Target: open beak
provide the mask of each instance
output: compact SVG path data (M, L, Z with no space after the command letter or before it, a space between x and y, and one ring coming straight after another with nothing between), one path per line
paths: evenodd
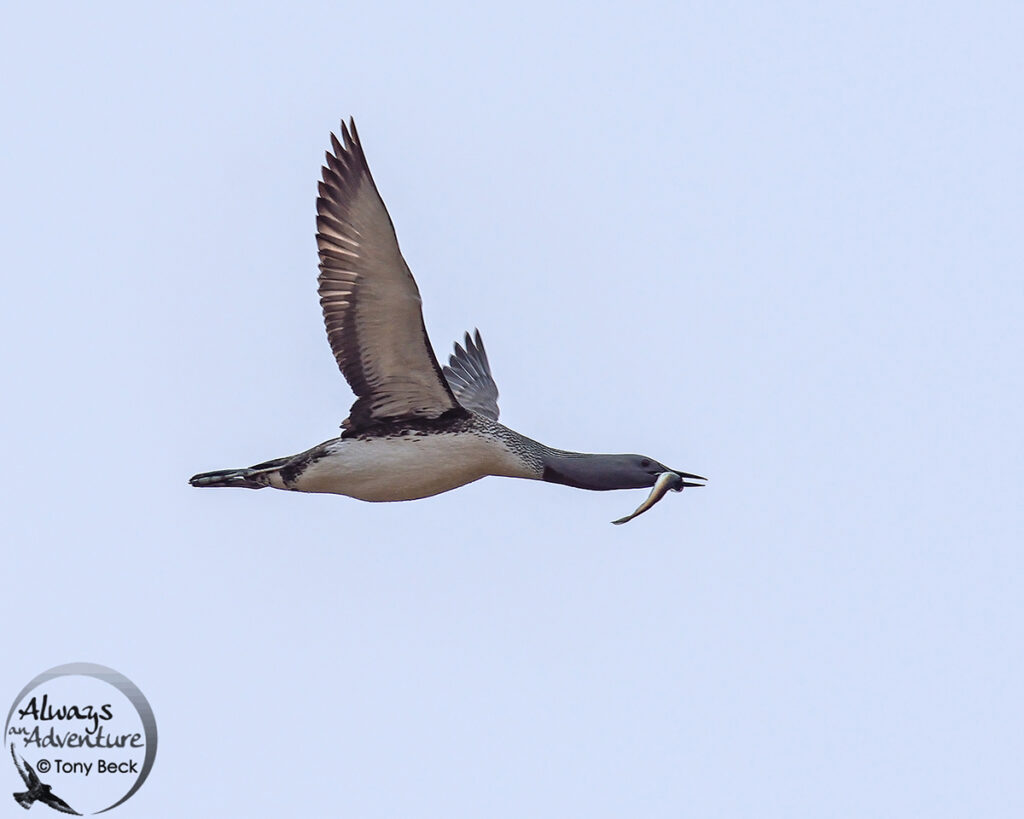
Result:
M701 476L676 470L675 473L683 479L678 487L673 487L673 491L681 491L685 488L690 487L700 487L704 486L707 479ZM701 481L702 483L691 482L685 479L692 479L692 481Z

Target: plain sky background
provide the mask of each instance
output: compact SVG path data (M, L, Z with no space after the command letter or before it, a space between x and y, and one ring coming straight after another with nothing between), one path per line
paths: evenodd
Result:
M341 2L330 4L20 4L7 7L0 36L0 240L2 244L3 618L8 630L0 693L10 699L39 671L74 660L108 664L133 679L151 700L161 735L153 776L117 816L500 817L1015 817L1024 815L1024 646L1022 525L1024 244L1024 7L1017 3L518 3L514 5ZM334 436L352 398L327 348L315 291L314 195L328 132L354 113L371 166L423 295L427 327L439 357L466 328L481 327L500 389L503 422L562 449L641 453L710 478L709 488L673 496L626 527L608 525L640 503L643 492L594 493L495 477L418 503L371 505L340 497L189 488L190 474L287 455Z

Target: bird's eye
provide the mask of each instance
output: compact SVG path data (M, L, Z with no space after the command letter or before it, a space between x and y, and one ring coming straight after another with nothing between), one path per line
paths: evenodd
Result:
M645 468L650 466L652 462L648 459L643 459L641 462L641 466Z

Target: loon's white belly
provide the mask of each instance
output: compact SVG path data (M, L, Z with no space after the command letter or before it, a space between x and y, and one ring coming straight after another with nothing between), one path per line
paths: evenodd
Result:
M272 486L306 492L342 494L362 500L375 502L409 500L432 496L475 481L489 475L517 477L539 477L500 441L494 438L464 433L434 433L385 438L341 439L325 444L325 454L305 468L291 484L286 486L279 472L269 477Z

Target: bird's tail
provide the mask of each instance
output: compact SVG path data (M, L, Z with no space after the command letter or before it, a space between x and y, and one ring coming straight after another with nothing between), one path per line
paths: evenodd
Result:
M36 800L27 792L23 792L19 793L13 793L13 797L17 803L27 810L30 809L32 804Z
M200 473L190 478L189 483L195 487L237 487L253 489L259 489L268 485L265 480L261 481L254 475L252 469L235 469L231 470L223 470Z
M200 473L190 478L189 483L195 487L235 487L253 489L258 489L270 486L270 476L289 461L288 457L274 460L259 464L249 468L222 470Z

